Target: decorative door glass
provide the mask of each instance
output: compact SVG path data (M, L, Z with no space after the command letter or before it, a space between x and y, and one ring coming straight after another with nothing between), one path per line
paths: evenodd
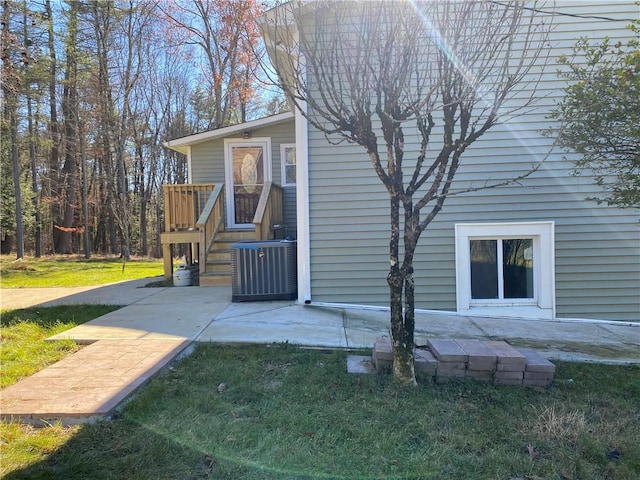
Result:
M232 155L233 201L233 223L235 226L251 224L261 195L265 180L264 155L264 147L260 146L231 146Z

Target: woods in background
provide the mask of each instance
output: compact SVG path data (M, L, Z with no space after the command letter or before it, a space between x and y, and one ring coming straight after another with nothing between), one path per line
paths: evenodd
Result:
M161 256L160 233L163 225L162 184L187 183L186 158L161 146L163 141L272 114L283 104L276 93L264 89L256 57L261 48L255 20L260 10L256 1L199 0L163 2L152 0L94 0L90 1L4 0L1 16L2 97L0 159L0 176L2 253L16 252L19 259L26 254L70 253Z

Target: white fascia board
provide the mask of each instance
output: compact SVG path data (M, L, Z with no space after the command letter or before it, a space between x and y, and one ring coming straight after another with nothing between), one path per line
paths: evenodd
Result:
M195 134L169 141L163 143L164 146L173 150L186 154L188 151L188 147L200 143L214 139L226 137L241 132L274 125L292 120L295 116L291 111L239 124L208 131Z

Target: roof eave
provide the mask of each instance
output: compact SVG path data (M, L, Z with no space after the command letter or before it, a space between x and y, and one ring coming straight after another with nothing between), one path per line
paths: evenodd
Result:
M215 139L219 138L223 138L245 131L274 125L288 121L293 120L294 116L292 112L286 112L279 114L239 124L199 133L164 142L162 143L165 147L181 153L187 154L190 146Z

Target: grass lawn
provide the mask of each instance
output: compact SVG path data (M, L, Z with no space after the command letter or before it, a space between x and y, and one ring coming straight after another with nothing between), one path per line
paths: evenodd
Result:
M80 348L76 343L71 340L47 342L46 338L64 331L120 308L116 306L92 305L75 306L42 307L5 311L1 315L2 332L0 338L0 389L15 383L20 379L31 375Z
M153 380L113 421L65 429L56 425L42 430L2 424L3 478L127 479L366 479L591 479L639 479L640 470L640 368L581 364L559 364L555 382L548 391L519 387L499 387L470 381L436 386L423 380L417 388L399 386L390 375L347 375L345 353L299 349L289 346L231 348L200 344L195 353ZM29 450L30 460L16 458L14 450Z
M0 260L0 288L9 288L70 287L99 285L116 282L163 275L163 265L162 260L134 259L123 264L122 259L98 257L90 259L73 256L49 256L38 258L29 257L18 261L13 256L1 255Z
M81 347L71 340L47 342L46 338L69 329L117 309L118 306L90 305L42 307L14 310L1 311L0 359L0 388L6 387L51 365L65 356L76 351ZM37 430L18 424L9 424L2 422L0 426L0 475L9 471L17 465L22 466L40 460L43 452L51 452L71 438L76 430L63 428L59 425Z

